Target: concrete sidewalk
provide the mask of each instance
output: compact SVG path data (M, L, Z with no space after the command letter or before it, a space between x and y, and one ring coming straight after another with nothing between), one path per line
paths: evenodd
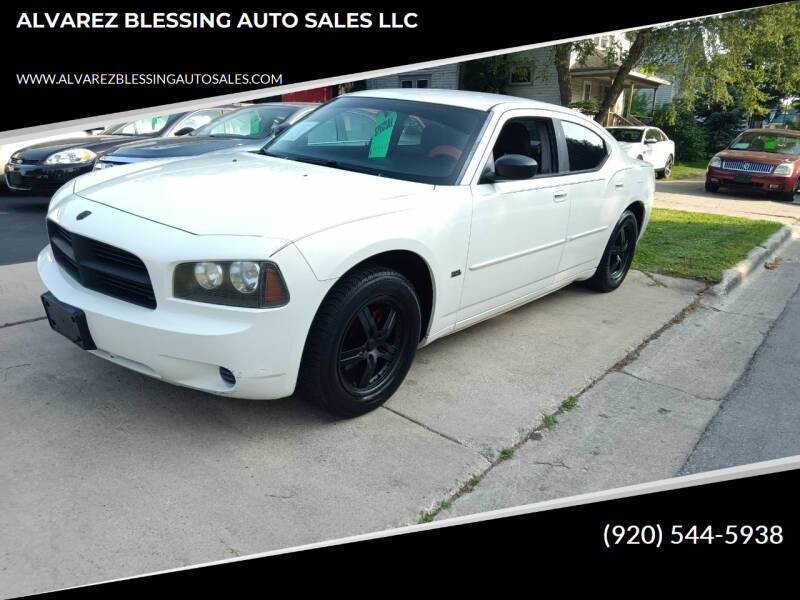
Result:
M667 279L667 288L633 271L621 288L612 294L597 294L577 285L443 339L420 351L405 384L385 407L355 420L336 420L295 398L271 402L234 401L172 386L115 366L81 350L51 331L45 319L0 328L0 531L0 596L10 596L119 577L416 523L420 515L489 467L502 449L523 439L570 394L578 393L695 300L700 284ZM5 323L41 315L40 288L32 263L0 267L0 281L8 282L0 299Z
M672 477L678 474L725 397L732 388L800 285L800 241L794 239L779 249L777 268L752 274L738 290L723 298L704 297L695 310L651 341L623 367L613 371L579 397L576 407L556 415L553 429L544 429L518 448L512 458L497 463L474 489L456 499L449 510L440 511L436 519L447 518Z

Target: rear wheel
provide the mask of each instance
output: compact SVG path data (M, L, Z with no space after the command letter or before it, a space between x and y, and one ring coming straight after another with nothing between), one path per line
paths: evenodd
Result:
M394 393L404 379L413 360L420 337L421 308L413 286L401 273L381 267L365 267L343 277L325 298L314 320L306 343L298 385L301 393L327 410L341 416L350 417L361 415L380 406Z
M586 285L592 289L603 292L609 292L618 288L624 280L632 262L638 236L638 226L635 215L630 210L626 210L618 222L609 240L602 258L593 277L586 281Z

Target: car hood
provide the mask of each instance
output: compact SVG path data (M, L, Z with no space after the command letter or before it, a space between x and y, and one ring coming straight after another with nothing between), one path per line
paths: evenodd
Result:
M140 139L139 137L110 135L103 136L90 136L67 139L55 140L40 143L25 147L19 153L21 158L26 161L35 161L42 160L54 153L72 148L85 148L96 152L106 151L116 146Z
M104 154L111 160L117 157L135 158L145 160L169 157L188 156L193 156L220 150L232 149L243 146L253 146L262 147L267 140L258 140L235 138L194 137L171 138L150 139L121 146Z
M408 209L413 205L412 196L433 189L432 185L404 181L286 160L249 152L234 152L190 158L143 162L93 172L75 179L74 194L135 215L198 235L255 235L294 241L311 234L345 223Z
M743 160L753 162L765 163L775 165L785 162L792 162L800 160L800 157L795 155L769 152L763 152L744 150L725 150L715 155L721 159L736 160Z

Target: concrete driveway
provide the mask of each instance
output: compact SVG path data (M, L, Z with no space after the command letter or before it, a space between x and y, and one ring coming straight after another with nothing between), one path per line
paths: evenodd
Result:
M48 329L38 297L41 289L31 255L0 266L0 377L0 581L0 595L11 596L296 545L417 522L421 514L489 465L501 450L521 440L571 394L580 392L696 299L700 285L665 278L661 285L635 271L614 294L597 294L577 285L441 340L420 351L406 382L386 406L356 420L337 420L296 398L270 402L235 401L172 386L120 368L82 351ZM28 236L45 210L23 209L23 220L12 202L4 209Z
M655 207L698 212L702 212L776 221L789 225L797 224L800 220L800 198L796 197L794 202L786 202L778 200L773 196L762 192L747 189L737 190L722 187L718 193L707 192L704 188L704 177L670 181L657 181Z

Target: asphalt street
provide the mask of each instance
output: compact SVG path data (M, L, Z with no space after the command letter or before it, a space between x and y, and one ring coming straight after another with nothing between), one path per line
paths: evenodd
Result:
M800 455L800 288L793 295L733 390L725 398L719 411L710 423L680 473L689 474L796 455Z
M0 186L0 265L5 265L31 261L35 259L39 251L48 243L45 222L45 214L50 197L15 195L11 195L4 186Z

